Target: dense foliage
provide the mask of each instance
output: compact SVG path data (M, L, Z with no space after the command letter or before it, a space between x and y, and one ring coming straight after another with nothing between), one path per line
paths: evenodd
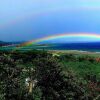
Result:
M0 100L99 100L100 98L100 64L96 59L89 56L82 56L70 54L65 54L57 56L47 52L48 51L42 51L34 50L32 51L21 52L19 51L10 52L4 51L0 51Z

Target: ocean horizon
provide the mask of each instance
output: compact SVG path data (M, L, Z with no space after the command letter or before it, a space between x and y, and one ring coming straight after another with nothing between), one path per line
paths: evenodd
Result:
M49 47L47 47L48 49L59 50L78 50L87 51L100 52L100 42L91 42L89 43L61 43L53 45Z
M41 49L46 50L76 50L87 51L96 52L100 52L100 42L91 42L89 43L49 43L45 44L47 43L41 44L37 44L29 46L19 47L19 48L16 46L8 46L0 47L0 50L28 50L39 49L43 50Z

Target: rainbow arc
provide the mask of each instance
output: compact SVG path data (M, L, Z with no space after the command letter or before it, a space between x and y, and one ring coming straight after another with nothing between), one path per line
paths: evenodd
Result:
M76 37L83 38L83 37L86 38L94 38L96 40L100 40L100 34L92 33L66 33L62 34L59 34L45 37L37 39L32 40L21 44L16 47L15 50L18 49L29 46L39 43L45 41L53 40L54 39L67 38L75 37L76 39Z

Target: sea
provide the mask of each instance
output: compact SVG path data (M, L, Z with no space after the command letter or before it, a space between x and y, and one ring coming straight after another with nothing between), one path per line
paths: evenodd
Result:
M14 46L8 46L0 47L0 50L21 50L23 51L28 50L39 49L43 50L41 49L46 50L78 50L87 51L96 52L100 52L100 42L92 42L88 43L55 43L41 44L37 44L29 46L20 47Z
M61 43L51 46L52 47L48 47L48 49L61 50L78 50L87 51L100 52L100 42L96 42L94 43L67 43L59 44Z

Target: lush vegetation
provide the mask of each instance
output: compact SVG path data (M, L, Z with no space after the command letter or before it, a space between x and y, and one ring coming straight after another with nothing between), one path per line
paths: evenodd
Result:
M49 53L46 51L42 51L34 50L32 51L28 51L24 52L16 51L11 52L3 51L0 52L0 100L100 100L100 63L99 58L94 58L90 56L86 55L82 55L64 54L59 54L61 55Z

